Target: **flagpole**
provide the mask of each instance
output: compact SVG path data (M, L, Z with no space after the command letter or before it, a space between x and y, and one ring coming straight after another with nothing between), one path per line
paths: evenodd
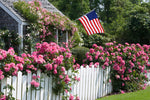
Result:
M75 21L76 21L81 17L88 14L93 11L97 9L95 7L94 9L87 13L81 16L74 20Z

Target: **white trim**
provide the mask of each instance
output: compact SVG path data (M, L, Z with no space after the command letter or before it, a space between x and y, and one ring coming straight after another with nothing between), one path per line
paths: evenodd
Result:
M22 25L28 25L30 24L26 22L22 22Z
M66 31L66 41L68 44L68 31Z
M14 13L11 12L13 11L11 11L5 6L1 3L0 2L0 7L6 12L14 19L19 23L23 23L22 22Z
M18 34L20 35L21 39L21 45L20 43L19 48L20 50L18 51L22 51L23 49L23 24L19 24L18 22Z
M56 29L56 42L58 45L58 29Z

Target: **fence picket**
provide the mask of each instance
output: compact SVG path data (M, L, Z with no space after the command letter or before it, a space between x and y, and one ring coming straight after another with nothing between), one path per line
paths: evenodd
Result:
M7 79L7 84L6 82L7 85L11 85L11 77L10 75ZM7 96L9 91L10 92L11 92L10 89L7 88Z
M82 89L83 95L82 93L83 100L86 100L85 93L86 95L86 88L85 83L86 85L86 77L85 79L86 75L85 70L87 69L83 68L83 82Z
M81 80L79 83L81 83L79 85L80 89L79 94L80 100L82 100L82 92L83 94L82 89L83 91L82 87L83 83ZM83 66L81 66L80 71L80 79L82 80L83 78Z
M32 100L35 100L36 97L35 94L36 96L35 91L36 93L35 89L32 89L31 94L32 94L31 97L32 95ZM33 77L33 75L36 76L36 74L32 74Z
M12 89L12 95L15 99L16 98L17 86L16 87L17 81L17 77L15 76L13 76L12 81L12 85L14 89L13 91Z
M52 100L55 100L55 96L53 92L52 95Z
M59 95L57 95L55 100L59 100Z
M25 75L23 75L22 80L22 100L26 100L26 90L27 86L26 88L27 80L27 76Z
M89 87L88 92L88 100L92 100L89 98L91 98L91 94L90 96L91 92L91 80L92 82L91 77L91 68L88 67L88 89Z
M22 72L19 71L17 77L17 99L20 100L21 100L21 90L22 78Z
M76 82L75 84L71 86L72 90L71 93L72 95L76 95Z
M44 79L45 76L42 72L41 77L41 83L40 81L41 85L40 93L41 95L40 96L40 100L44 100L44 83L45 79L44 81L45 77Z
M3 88L7 85L7 79L5 77L1 82L1 93L2 91L5 95L6 93L6 89Z
M93 93L94 89L94 77L93 79L94 75L94 69L95 68L91 67L91 81L92 79L91 84L91 100L93 100L93 95L94 91Z
M101 74L102 72L101 77L101 98L103 95L103 89L104 87L103 85L104 81L103 83L104 78L103 80L103 73L104 71L101 67Z
M27 100L31 100L31 86L30 82L31 82L32 73L28 73L27 76Z
M93 100L95 100L95 91L96 79L95 80L96 76L95 77L96 72L94 66L92 66L93 68Z
M107 93L107 76L108 66L105 70L105 96Z
M62 100L62 93L60 93L59 96L59 100Z
M49 100L52 100L52 77L50 77L49 80L49 85L48 83L49 87L48 90L49 88L49 95L48 96Z
M99 84L99 79L98 74L99 68L96 68L96 77L95 75L96 80L94 81L96 81L95 86L95 96L97 99L98 95L98 90L99 86L98 88Z
M48 100L48 83L49 85L48 80L49 78L46 74L45 79L45 85L44 89L45 87L44 92L44 100Z
M40 90L37 90L36 93L36 100L40 100ZM41 71L39 69L37 72L37 76L40 76L41 78ZM40 84L40 81L39 82Z
M85 100L88 100L88 89L89 91L88 85L89 73L89 69L87 65L87 68L83 68L85 69L84 74L85 72L85 85L86 83L85 88Z
M98 65L98 93L96 94L98 94L97 98L100 98L101 96L101 83L100 85L101 79L101 73L102 75L101 71L101 67L100 69Z
M80 97L79 94L80 89L79 91L80 88L79 85L80 81L78 83L77 81L76 88L76 95ZM78 78L80 78L80 71L78 68L78 72L79 72L77 75ZM82 79L80 79L80 80L81 80Z

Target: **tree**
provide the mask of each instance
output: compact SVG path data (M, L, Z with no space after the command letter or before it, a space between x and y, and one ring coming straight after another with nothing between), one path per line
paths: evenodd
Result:
M48 0L53 4L61 11L67 16L71 19L75 20L76 19L81 16L90 11L89 0Z
M149 13L150 9L150 4L144 3L143 4L135 6L130 12L129 14L128 21L128 22L125 27L126 27L126 31L125 29L124 34L121 35L123 36L121 36L123 40L125 40L130 43L138 43L138 42L142 44L150 44L150 39L149 41L150 33L150 11Z
M150 43L148 38L150 33L149 34L150 26L149 22L150 12L150 8L149 3L145 3L141 2L143 0L112 0L111 2L108 0L103 0L104 10L103 10L98 14L101 14L103 18L102 19L104 23L105 31L105 32L109 33L115 37L116 41L123 43L127 42L132 43L138 43L145 44Z

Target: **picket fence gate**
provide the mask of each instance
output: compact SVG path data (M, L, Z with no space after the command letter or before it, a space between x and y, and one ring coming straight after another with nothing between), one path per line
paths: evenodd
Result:
M15 90L11 91L14 98L15 96L16 100L62 100L61 96L63 95L59 94L61 95L55 95L52 90L52 86L54 83L52 82L52 78L38 71L37 74L38 75L42 77L43 77L41 82L40 83L41 87L43 87L39 90L35 90L37 91L31 89L31 85L30 83L32 79L32 73L28 73L27 75L23 75L21 74L23 73L19 72L17 77L13 76L14 77L4 78L1 82L1 92L2 92L6 95L10 92L9 89L3 89L4 86L6 86L6 84L12 85L13 86ZM77 74L77 77L80 77L80 81L74 85L72 86L72 90L71 94L74 95L78 95L80 99L81 100L94 100L98 98L102 97L112 92L112 86L110 82L108 82L110 70L110 68L106 68L104 71L102 68L94 68L94 66L93 65L90 69L88 65L85 69L82 65L81 68L79 70L79 74Z

